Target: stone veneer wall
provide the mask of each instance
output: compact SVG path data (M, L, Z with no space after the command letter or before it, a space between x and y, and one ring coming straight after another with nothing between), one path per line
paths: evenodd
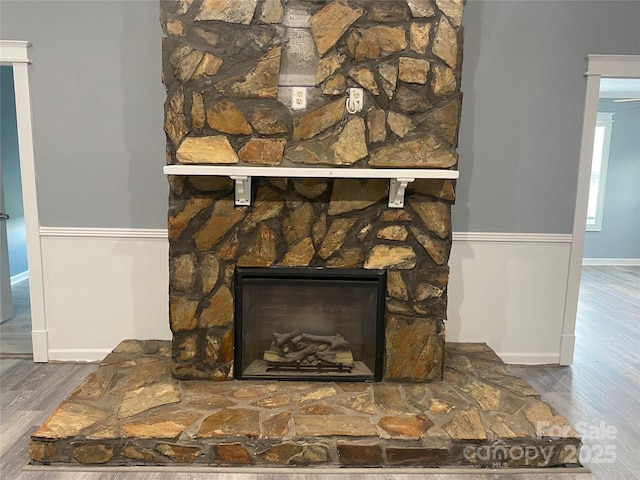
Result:
M283 102L278 82L286 35L282 0L161 0L161 21L163 28L163 78L167 91L165 123L168 163L291 166L340 166L344 168L455 168L460 109L461 41L462 0L354 1L338 0L325 2L290 0L309 11L311 31L320 59L308 109L293 113ZM173 372L178 379L233 379L233 316L232 279L235 266L319 266L333 268L386 268L389 272L385 338L385 379L415 381L441 379L443 370L448 260L451 244L450 206L455 197L453 181L421 180L409 185L404 209L387 209L387 180L254 178L254 200L250 207L234 207L232 181L224 177L170 176L169 211L170 269L170 322L173 335ZM347 86L365 87L365 110L352 116L344 110Z

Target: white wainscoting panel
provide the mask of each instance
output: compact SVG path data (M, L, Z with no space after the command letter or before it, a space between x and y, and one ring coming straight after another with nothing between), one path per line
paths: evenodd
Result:
M555 364L559 362L560 347L571 240L571 235L545 234L455 233L450 261L451 270L448 291L448 302L447 342L485 342L497 352L505 362L517 364Z
M151 231L147 230L97 229L67 229L45 228L41 233L47 333L49 361L99 361L123 339L171 339L168 317L168 243L165 230Z
M43 228L41 232L44 277L48 351L51 361L99 361L123 339L171 339L168 318L168 244L165 230L79 229ZM459 342L486 342L508 363L529 364L558 363L571 235L476 233L454 233L449 290L447 340Z

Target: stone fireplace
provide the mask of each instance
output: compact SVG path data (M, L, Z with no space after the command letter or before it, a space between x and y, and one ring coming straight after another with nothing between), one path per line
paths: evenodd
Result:
M461 102L462 0L359 1L251 0L160 1L163 32L163 78L167 93L165 128L167 135L167 160L169 177L170 323L173 334L173 375L179 379L231 380L234 376L234 281L236 268L309 267L326 270L386 271L383 379L417 382L441 379L443 372L449 253L451 245L450 207L454 200L457 137ZM364 101L360 112L350 108L359 91Z

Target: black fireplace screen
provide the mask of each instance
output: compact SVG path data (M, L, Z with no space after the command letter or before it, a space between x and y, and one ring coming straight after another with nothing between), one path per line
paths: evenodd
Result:
M386 272L381 270L332 269L310 268L237 268L235 275L235 341L234 372L237 379L254 379L277 378L293 380L337 380L352 381L381 380L383 367Z

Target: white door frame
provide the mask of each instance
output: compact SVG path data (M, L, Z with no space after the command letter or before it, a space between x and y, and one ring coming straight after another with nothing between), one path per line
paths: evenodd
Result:
M560 365L569 365L573 362L575 342L575 332L582 265L585 237L589 186L590 180L594 138L598 107L600 83L601 78L640 78L640 56L634 55L588 55L587 60L585 105L583 121L582 137L572 239L568 274L560 352Z
M35 362L48 362L48 335L46 323L44 303L44 290L39 216L38 214L32 126L32 117L28 73L29 62L28 53L29 42L25 41L14 41L0 40L0 64L13 66L18 142L21 174L28 262L32 327L32 336L33 356Z

